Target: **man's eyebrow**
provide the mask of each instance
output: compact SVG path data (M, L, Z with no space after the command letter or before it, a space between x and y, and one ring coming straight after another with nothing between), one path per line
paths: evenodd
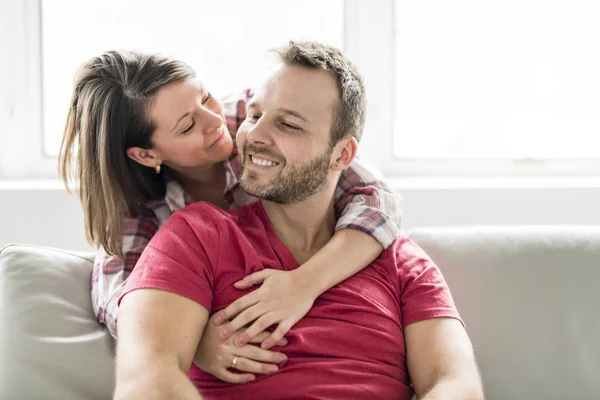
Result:
M258 106L258 102L256 100L252 99L247 103L246 107L248 108L248 109L257 107Z
M297 111L285 108L280 108L276 110L284 114L290 115L299 119L307 123L311 123L310 122L308 119L298 112Z
M190 113L192 112L188 111L179 118L174 126L169 132L169 133L173 131L178 125L181 120L190 115L192 114Z

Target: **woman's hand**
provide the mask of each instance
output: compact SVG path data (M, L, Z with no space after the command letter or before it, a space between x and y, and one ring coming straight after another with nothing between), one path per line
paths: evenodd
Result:
M262 342L261 347L265 349L269 349L278 343L294 324L298 322L309 311L319 294L314 289L314 284L308 277L297 270L285 271L266 269L247 276L234 284L237 289L246 289L254 285L261 284L260 288L238 299L225 309L218 312L214 315L214 323L219 325L230 319L235 318L224 326L220 333L220 339L230 338L232 334L254 321L252 325L243 332L238 334L234 341L235 346L242 346L255 338L273 324L278 324L278 326L269 337Z
M199 368L221 380L229 383L240 384L251 382L256 378L254 374L267 374L277 372L279 363L284 362L288 358L282 353L263 349L252 344L246 344L238 347L233 344L238 332L236 332L225 340L220 339L218 332L220 328L214 324L214 314L208 321L194 358L194 362ZM263 332L253 338L249 343L260 343L269 336L269 332ZM276 345L283 346L287 345L287 340L283 337ZM233 368L244 373L234 373L229 370Z

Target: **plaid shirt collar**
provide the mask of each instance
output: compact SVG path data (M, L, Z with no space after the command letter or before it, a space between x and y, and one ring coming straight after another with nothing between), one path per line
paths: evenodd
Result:
M234 151L224 162L224 166L226 174L226 184L224 192L225 199L230 207L234 206L235 198L234 193L241 190L239 183L238 175L240 174L241 166L237 158L237 150L234 145ZM172 214L173 213L182 208L195 202L195 201L183 188L176 180L167 178L166 187L165 202Z
M188 205L192 204L194 200L183 188L177 181L173 179L169 179L166 184L166 190L165 201L171 212L172 213Z

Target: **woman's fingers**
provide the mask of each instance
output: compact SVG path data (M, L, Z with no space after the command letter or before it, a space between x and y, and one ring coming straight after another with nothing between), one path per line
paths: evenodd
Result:
M254 337L268 328L279 321L275 313L268 313L259 317L251 326L241 333L235 338L234 343L237 346L241 346L245 344L249 341ZM259 313L257 312L253 313L248 314L253 316ZM232 324L236 323L235 318L231 323ZM241 318L244 313L236 318ZM253 320L256 318L251 318L248 322ZM247 323L242 325L242 327L248 324Z
M234 283L234 286L239 289L247 289L255 285L261 284L267 278L270 273L271 269L264 269L266 270L259 271L248 275L241 280Z
M270 336L271 332L265 331L263 331L250 340L249 343L252 343L257 344L261 343Z
M256 336L252 338L249 342L250 343L258 344L262 344L267 338L272 337L272 339L275 339L269 331L263 331ZM269 348L275 346L273 345L281 346L285 346L289 343L285 337L280 338L275 344L271 344L269 347L263 347L265 348Z
M262 306L260 307L256 305L243 311L221 329L219 336L222 339L226 339L230 336L235 332L242 328L251 322L255 320L265 313ZM254 336L251 337L244 336L243 338L237 337L235 342L239 342L242 344L247 343L251 338L255 336L263 330L264 330L269 326L265 327L265 328L255 332Z
M212 319L215 324L219 325L251 307L260 301L260 294L255 291L242 296L238 299L232 303L224 309L219 311L213 315ZM236 330L232 330L226 337L221 337L224 339Z
M287 356L283 353L264 349L253 345L246 345L239 348L235 351L239 356L259 362L275 364L278 364L287 360ZM236 364L237 367L237 361Z
M238 357L235 367L235 369L240 371L254 373L265 374L274 373L279 370L278 366L274 364L264 363L259 362L249 359L245 357Z
M293 321L285 320L280 322L278 326L268 338L261 342L261 347L264 349L269 349L274 346L277 345L281 346L280 342L284 339L287 344L287 340L283 336L290 330L293 325Z
M255 375L248 373L241 374L237 373L232 373L226 369L222 369L217 372L215 372L214 376L219 379L225 382L233 384L244 384L255 380Z

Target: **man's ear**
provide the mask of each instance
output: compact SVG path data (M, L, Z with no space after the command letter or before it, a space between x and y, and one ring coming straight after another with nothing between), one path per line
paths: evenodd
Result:
M349 167L355 158L357 153L358 144L355 138L351 137L349 138L345 138L339 141L335 146L333 151L332 156L331 168L335 171L341 171Z
M162 160L157 158L152 150L140 148L141 147L131 147L126 150L127 156L131 159L146 167L154 168L162 163Z

